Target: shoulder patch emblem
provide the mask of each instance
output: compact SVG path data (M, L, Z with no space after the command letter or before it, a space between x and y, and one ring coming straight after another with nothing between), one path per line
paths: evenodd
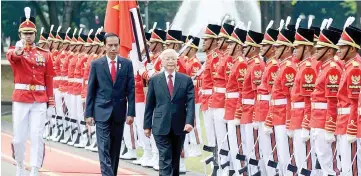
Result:
M351 76L352 84L356 85L360 83L360 79L361 79L360 75L358 76Z

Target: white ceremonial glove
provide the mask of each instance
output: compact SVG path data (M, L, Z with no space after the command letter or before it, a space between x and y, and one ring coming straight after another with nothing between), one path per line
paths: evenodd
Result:
M333 133L329 132L326 131L325 134L325 139L328 143L332 143L332 142L336 141L336 139Z
M140 67L140 69L138 71L141 76L145 71L146 71L144 66L142 67Z
M260 123L258 122L253 122L252 124L254 129L257 130L258 130Z
M293 138L294 133L293 130L287 130L287 133L288 137Z
M197 80L193 80L193 85L196 86L197 84Z
M305 142L310 139L310 131L306 129L302 129L301 134L302 141Z
M150 77L156 72L154 70L148 70L148 76Z
M351 143L355 142L357 138L355 137L357 136L353 135L346 134L347 141L351 144Z
M264 133L267 134L272 134L273 133L273 129L271 127L264 125L263 128Z
M52 117L50 116L55 115L55 108L56 107L52 106L48 108L46 114L47 112L47 117Z
M235 126L241 125L240 124L240 119L234 118L236 119L234 119L230 122Z
M146 66L146 70L151 71L149 70L154 70L154 67L152 63L148 63Z
M17 41L15 46L15 50L14 50L16 55L21 55L24 49L24 41L22 40L18 40L20 41Z

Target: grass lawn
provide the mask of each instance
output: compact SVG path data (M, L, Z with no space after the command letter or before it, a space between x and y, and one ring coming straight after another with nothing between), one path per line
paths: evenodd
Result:
M13 77L13 73L10 66L2 65L1 68L1 101L11 101L12 93L14 88Z

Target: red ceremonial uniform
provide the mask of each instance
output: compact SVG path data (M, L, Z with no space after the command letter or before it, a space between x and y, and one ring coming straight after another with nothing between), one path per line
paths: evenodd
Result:
M219 58L222 60L219 60L213 59L213 64L212 62L213 67L216 71L216 73L213 78L214 88L213 90L214 92L212 96L212 101L210 105L211 108L225 108L225 101L226 85L228 81L230 71L233 65L232 60L233 60L231 56L223 56L223 58Z
M184 74L187 74L186 67L186 61L184 57L185 56L180 56L177 61L177 67L176 71Z
M337 109L337 94L340 81L341 77L341 68L334 62L332 58L322 63L318 70L318 76L316 80L315 86L315 90L311 94L311 98L312 102L311 103L312 107L311 112L311 117L309 125L310 128L317 128L324 129L329 132L334 133L336 127Z
M155 61L156 63L159 57L160 53L159 51L158 53L154 53L156 54L150 56L150 60L154 67L155 67ZM146 80L149 80L150 76L149 78L148 73L149 72L145 71L142 73L142 78ZM145 62L144 65L145 69L147 66L148 62ZM157 70L156 68L155 70Z
M239 97L239 92L238 87L237 76L239 75L238 68L240 61L243 61L243 57L239 56L237 58L233 60L232 67L230 70L230 72L228 80L226 84L226 90L225 109L225 115L224 119L227 120L233 120L235 117L236 108Z
M42 103L47 102L54 103L53 86L53 77L55 74L53 68L53 63L50 52L34 46L29 47L25 48L23 54L19 56L15 55L14 47L10 47L7 52L6 56L11 65L14 74L14 78L15 88L13 92L12 101L16 102L29 103L35 103L33 102ZM37 90L40 86L44 86L46 90Z
M239 97L238 98L236 107L236 111L234 115L234 118L241 120L242 116L242 111L243 113L242 106L242 94L244 83L243 85L247 71L247 60L242 56L240 57L238 57L238 64L236 64L236 70L235 77L237 81Z
M269 111L265 123L268 127L271 127L279 125L286 125L286 127L289 127L289 123L291 115L291 103L290 90L293 85L296 73L296 69L292 67L292 63L291 61L292 57L291 56L281 61L279 67L279 71L274 82L271 92L271 101Z
M135 75L135 80L134 78L135 84L135 102L138 103L143 103L145 102L144 85L142 77L139 73L139 70Z
M88 54L80 53L78 56L77 62L75 66L74 74L73 85L73 95L81 95L83 82L83 76L86 62L89 56Z
M74 77L74 73L77 61L78 61L78 53L76 53L74 54L69 57L68 74L68 84L67 88L68 94L73 94L74 90L73 88L74 86L74 81L73 83Z
M224 56L222 51L218 49L216 49L215 52L217 54L212 54L216 57L212 57L214 58L212 59L210 67L211 77L212 83L213 81L212 93L211 97L209 99L208 104L209 108L213 108L211 106L213 101L213 97L215 94L216 93L214 89L215 89L215 82L217 81L215 81L217 73L217 69L219 65L221 58L225 57Z
M67 92L66 88L67 84L67 68L65 73L65 69L68 65L68 55L72 52L68 51L65 51L63 50L58 57L60 62L60 73L59 90L61 92Z
M85 66L83 74L83 86L81 95L82 99L85 99L87 95L87 91L89 75L90 72L91 62L96 59L99 58L97 54L91 54L85 63Z
M269 109L269 105L271 96L270 93L272 89L274 82L276 78L279 67L278 61L275 59L269 59L267 61L265 70L262 76L261 84L257 87L257 98L255 108L255 118L254 120L258 122L262 122L266 119Z
M70 60L74 57L75 53L71 52L68 52L70 53L65 56L63 65L61 69L62 79L63 81L64 79L63 86L61 86L61 91L65 93L66 92L68 92L68 90L71 84L69 82L68 74L69 76L68 70L70 62Z
M52 55L54 71L56 75L55 76L53 79L53 87L55 88L59 88L61 74L60 57L57 56L60 56L60 52L57 50L56 50L51 53L51 55Z
M317 75L316 74L315 67L313 68L311 64L311 58L307 58L297 64L297 72L293 87L291 91L291 113L290 130L294 130L302 128L309 129L308 125L311 113L311 101L310 96L314 88L316 80Z
M242 94L242 109L243 111L241 120L241 124L246 124L250 123L254 120L255 114L254 110L257 87L258 86L260 85L263 71L265 67L265 63L261 60L259 56L256 56L248 60L247 72L245 76L243 85Z
M351 135L357 135L357 108L358 98L360 91L361 81L360 83L361 73L360 67L361 59L358 54L356 57L348 61L345 65L341 79L337 96L338 100L337 108L338 112L336 123L336 127L335 134L338 135L348 134Z
M186 66L186 71L188 76L193 77L194 77L201 68L202 66L199 60L195 55L194 57L190 58L187 59ZM201 87L202 83L201 81L201 77L199 76L195 79L196 83L194 86L195 96L195 102L196 104L200 103L199 91Z

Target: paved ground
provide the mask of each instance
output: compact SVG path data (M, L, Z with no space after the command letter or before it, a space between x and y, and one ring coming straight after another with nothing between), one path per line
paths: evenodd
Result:
M100 168L98 158L98 154L82 149L75 148L67 145L46 141L46 150L44 163L41 172L41 176L93 176L100 175ZM15 175L15 162L12 157L11 143L12 137L12 128L10 123L2 120L1 131L1 158L2 162L1 167L1 175L8 176ZM151 169L147 169L139 166L137 166L125 161L120 161L119 165L120 167L118 170L118 175L144 175L155 176L159 173ZM25 163L29 171L29 164L30 142L28 141L26 145L27 153ZM2 105L2 113L6 110L11 110L11 106L7 105ZM201 174L189 172L185 175L200 176Z

